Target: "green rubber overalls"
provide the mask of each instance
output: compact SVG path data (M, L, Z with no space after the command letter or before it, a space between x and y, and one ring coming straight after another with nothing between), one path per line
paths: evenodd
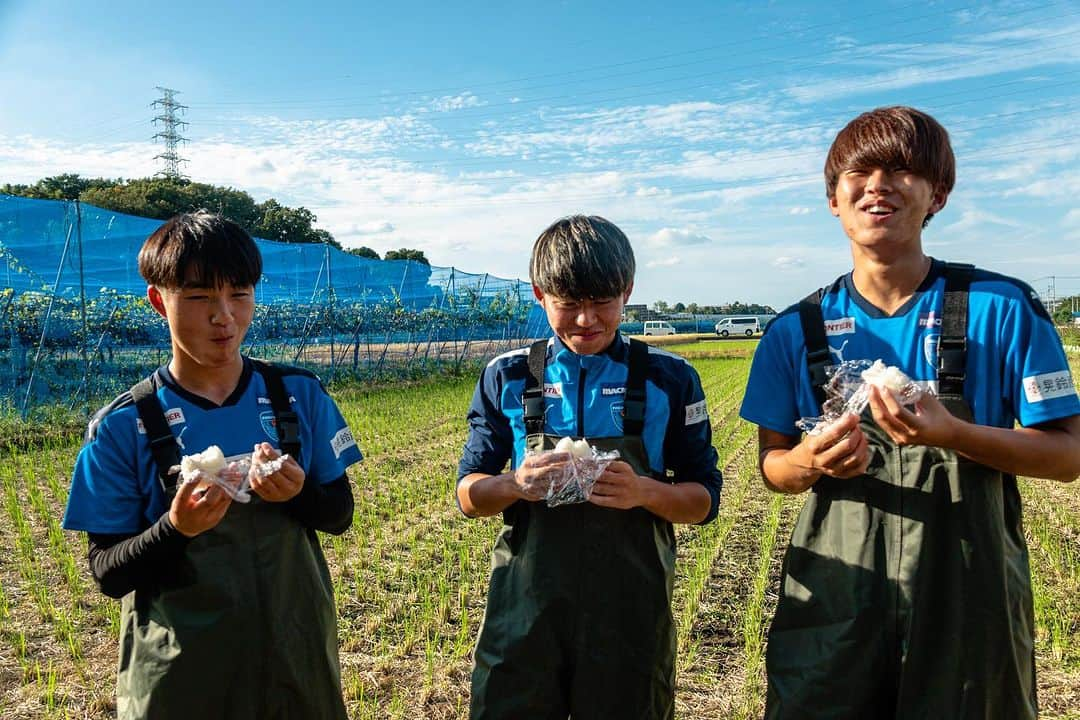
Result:
M871 463L865 475L847 480L823 476L811 489L799 515L785 559L779 606L769 634L766 662L768 678L766 716L769 720L860 719L1026 720L1036 718L1033 612L1028 556L1021 521L1021 505L1015 478L936 447L897 447L865 412L861 425L871 446ZM946 270L946 289L938 363L939 398L956 417L973 420L962 394L966 359L967 293L972 267L951 265ZM819 402L828 352L821 316L820 295L813 295L800 305L811 371Z
M671 607L676 552L673 525L642 509L614 510L587 503L549 507L545 503L518 501L504 512L504 526L494 549L486 614L475 653L471 705L472 720L597 720L668 719L673 717L675 635ZM621 437L588 438L589 443L603 450L614 450L641 475L652 475L641 436L644 417L648 346L632 340ZM543 394L546 341L533 344L529 359L530 375L523 398L527 449L551 449L559 438L545 433Z
M189 541L179 566L163 574L156 586L137 589L122 599L117 705L119 720L343 720L346 716L341 691L334 603L330 575L316 534L286 513L282 504L265 502L253 493L249 504L233 503L219 525ZM160 477L170 501L176 490L176 476L167 476L167 469L179 461L179 453L149 380L131 389L151 442ZM270 365L254 363L266 382L275 414L281 449L298 459L297 418L289 406L279 372Z

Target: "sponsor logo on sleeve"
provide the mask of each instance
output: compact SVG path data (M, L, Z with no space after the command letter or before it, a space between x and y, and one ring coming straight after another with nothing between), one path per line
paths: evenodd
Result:
M687 426L708 420L708 408L705 400L690 404L685 407L686 416L685 425Z
M827 320L824 321L826 336L830 337L840 335L855 333L855 317L842 318Z
M563 398L562 383L545 383L543 391L543 396L546 398Z
M1069 370L1063 370L1057 372L1031 376L1024 378L1023 383L1026 398L1029 403L1035 403L1058 398L1071 396L1077 393Z
M330 443L335 455L335 459L339 459L342 452L351 447L355 447L356 443L351 431L348 427L344 427L335 434Z
M165 418L168 425L172 426L186 423L186 419L184 414L182 408L170 408L164 412ZM141 434L146 434L146 430L140 417L136 419L137 428L137 432Z

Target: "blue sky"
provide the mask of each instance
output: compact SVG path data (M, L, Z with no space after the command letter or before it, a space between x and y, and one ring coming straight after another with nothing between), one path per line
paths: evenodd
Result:
M640 266L632 302L762 302L781 308L851 267L847 241L825 204L821 167L833 135L858 112L886 104L910 104L932 113L950 130L958 160L958 183L946 207L924 233L924 247L935 257L973 262L1026 280L1045 293L1053 275L1058 296L1080 292L1080 6L1070 2L881 2L860 6L815 2L659 3L649 2L448 3L97 3L0 1L0 182L27 182L63 172L112 177L144 177L160 169L151 121L157 86L175 88L186 110L185 173L195 180L243 188L255 197L308 207L345 246L422 248L434 264L525 279L531 241L555 218L577 212L604 215L627 231Z

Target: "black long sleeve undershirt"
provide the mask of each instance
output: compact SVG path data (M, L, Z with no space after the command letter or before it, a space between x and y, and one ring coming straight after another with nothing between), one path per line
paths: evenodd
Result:
M136 588L153 582L159 573L169 571L179 560L190 539L173 526L167 513L145 531L133 535L88 533L89 546L88 555L91 572L101 591L109 597L120 598ZM309 528L332 534L341 534L351 526L354 502L348 478L344 475L328 484L305 483L300 493L286 503L286 510L294 518Z

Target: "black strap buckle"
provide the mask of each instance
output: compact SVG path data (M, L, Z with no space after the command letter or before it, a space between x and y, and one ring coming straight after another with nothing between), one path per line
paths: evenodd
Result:
M626 395L624 402L623 413L624 420L635 422L644 422L645 416L645 392L635 389L628 389Z
M939 380L948 379L962 382L966 377L966 367L965 369L967 342L965 337L960 338L942 338L939 342L938 372Z

